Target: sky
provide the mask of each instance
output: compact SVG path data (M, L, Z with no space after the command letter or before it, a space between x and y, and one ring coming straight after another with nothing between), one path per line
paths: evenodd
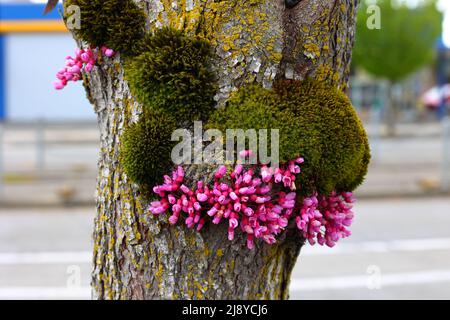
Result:
M440 0L439 5L440 9L444 11L443 32L443 36L444 42L448 48L449 46L450 48L450 1L448 0Z

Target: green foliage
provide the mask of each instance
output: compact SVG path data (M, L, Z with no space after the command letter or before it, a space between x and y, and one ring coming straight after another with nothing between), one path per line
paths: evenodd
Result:
M211 71L211 48L208 42L192 37L188 37L181 32L170 28L165 28L156 31L154 35L147 35L141 47L141 54L127 63L125 70L125 74L130 86L131 91L138 101L144 104L144 108L165 110L176 118L179 123L195 120L205 120L214 108L214 95L216 91L216 85L214 79L214 75Z
M78 30L74 30L77 36L88 43L93 46L106 46L122 54L132 54L138 49L140 41L144 36L145 20L145 13L131 0L67 0L64 6L76 5L80 7L81 28Z
M417 8L410 8L405 5L394 5L395 0L378 0L376 4L380 7L381 19L381 29L370 30L367 26L367 21L375 12L367 13L368 4L363 0L358 13L357 29L353 57L354 65L361 68L378 77L386 78L394 82L401 80L415 71L433 60L435 43L441 32L442 14L436 9L436 1L423 0Z
M171 151L174 145L171 139L171 134L176 128L176 124L175 120L164 112L151 110L146 110L139 120L139 121L126 128L121 140L121 161L128 176L133 182L150 186L155 185L170 168Z
M225 108L217 110L211 117L208 128L217 128L223 131L227 129L259 129L268 128L280 130L280 161L284 162L301 156L305 158L299 183L301 193L308 194L314 191L324 194L329 194L332 190L347 191L353 190L363 181L370 158L370 153L366 134L359 119L348 98L339 90L326 84L313 81L284 81L276 84L273 90L267 90L257 86L249 86L241 88L228 102Z

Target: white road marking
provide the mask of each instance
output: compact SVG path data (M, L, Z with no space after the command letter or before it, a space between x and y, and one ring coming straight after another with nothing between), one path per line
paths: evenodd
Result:
M446 250L450 249L450 238L426 238L424 239L412 239L385 241L373 241L357 243L347 243L343 242L339 243L333 248L306 245L302 249L301 256L331 255L348 254L373 253L384 253L402 251L410 252L419 251L442 250ZM0 265L33 264L57 264L80 263L92 263L92 252L88 251L60 251L58 252L6 252L0 253Z
M338 277L316 278L292 279L290 286L290 291L304 291L327 290L333 290L361 288L367 288L368 290L372 275L361 275L357 276L342 276ZM381 288L385 287L394 286L427 284L437 283L441 284L446 282L450 282L450 270L428 270L426 271L403 273L380 274L380 284Z
M450 249L450 238L425 238L423 239L409 239L386 241L372 241L356 243L343 243L345 242L338 243L334 248L322 247L317 245L313 246L305 245L302 249L301 256L318 255L330 255L349 254L372 253L384 253L402 251L411 252L418 251L441 250L445 250Z
M0 287L0 299L90 299L90 287L73 288L57 287ZM338 277L320 278L292 279L290 286L290 291L340 290L347 289L364 288L368 288L369 275L363 275L361 276L348 276ZM382 274L380 278L380 282L381 288L392 286L412 285L450 282L450 270L433 270L427 271L404 273Z
M63 287L0 287L0 299L66 299L91 299L91 289L88 287L71 288Z
M0 265L6 265L29 264L58 264L81 263L91 263L92 259L92 252L88 251L80 251L76 252L6 252L0 253Z

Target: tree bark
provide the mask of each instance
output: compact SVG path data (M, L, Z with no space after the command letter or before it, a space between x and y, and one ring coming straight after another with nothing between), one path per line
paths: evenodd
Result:
M90 100L97 114L101 138L98 183L96 192L97 206L94 235L94 263L92 275L93 298L98 299L287 299L289 295L289 278L303 243L297 232L289 230L272 246L256 242L254 250L245 249L245 240L239 236L232 242L227 240L226 226L205 225L200 234L183 226L169 226L163 217L152 217L146 209L147 203L138 186L128 180L119 161L119 141L125 125L139 118L141 107L131 96L124 74L120 54L111 61L103 63L86 76L84 83ZM331 82L343 89L346 89L353 42L357 0L304 0L292 9L286 9L284 0L223 0L140 0L135 2L147 13L148 30L167 25L181 29L188 33L202 34L211 41L217 55L215 66L220 86L216 96L218 105L223 105L230 93L246 83L258 82L268 89L277 78L302 79L309 77Z

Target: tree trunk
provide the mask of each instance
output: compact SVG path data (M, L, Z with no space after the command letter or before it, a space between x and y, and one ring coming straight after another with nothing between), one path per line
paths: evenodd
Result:
M396 88L394 87L399 84L389 81L388 86L387 92L386 111L385 117L386 121L387 136L390 137L395 137L396 133L396 126L398 114L397 106L398 100L395 96L394 93Z
M141 107L132 97L124 77L120 55L116 55L112 62L103 62L85 78L85 88L98 116L101 139L98 182L96 193L97 207L94 235L94 263L92 277L93 297L97 299L287 299L289 295L289 278L303 243L297 232L289 231L273 246L257 242L253 250L245 249L245 240L239 236L232 242L227 240L226 226L205 225L200 234L183 226L169 226L158 217L152 217L146 209L147 204L138 187L127 179L119 160L119 141L125 125L139 118ZM220 106L231 92L245 83L258 82L269 88L276 78L302 79L309 77L331 82L345 90L347 83L353 41L357 0L304 0L291 9L285 8L285 0L230 0L226 1L208 0L138 0L138 5L148 14L147 25L149 30L166 24L189 32L201 32L212 42L218 58L216 65L220 88L216 98Z

